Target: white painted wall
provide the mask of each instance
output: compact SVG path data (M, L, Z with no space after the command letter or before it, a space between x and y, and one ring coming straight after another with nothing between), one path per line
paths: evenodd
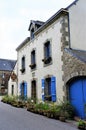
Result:
M36 35L35 39L25 45L23 48L18 51L18 95L20 92L20 87L19 87L21 82L26 81L28 85L27 91L28 93L28 97L31 97L31 80L34 78L36 78L37 82L37 95L38 99L41 99L42 97L41 79L42 79L48 74L56 77L56 87L57 99L63 100L64 93L63 90L62 71L62 65L61 58L62 54L61 49L61 35L60 30L61 26L60 21L62 19L58 19L57 21L43 31L37 36ZM50 38L52 49L52 64L46 67L44 67L42 60L44 57L44 51L43 53L44 44L48 38L49 40ZM36 59L37 67L35 71L31 71L31 70L29 66L31 63L31 59L30 55L33 48L37 49L36 50ZM22 56L25 56L26 58L26 70L25 74L21 74L20 70L21 68L21 60ZM34 77L32 76L34 73Z
M12 94L12 84L14 87L14 94L12 95L17 96L18 86L17 88L18 84L17 86L17 80L15 81L12 80L10 76L10 78L8 84L8 95L11 96ZM17 75L17 62L14 68L13 72Z
M14 87L14 91L13 96L17 96L17 82L13 82L11 79L11 77L8 84L9 88L8 86L8 95L11 96L12 94L12 84Z
M69 7L69 15L70 29L70 36L71 48L81 50L85 50L86 52L86 31L85 33L86 29L86 0L80 0L75 4L77 5L73 5L70 9Z

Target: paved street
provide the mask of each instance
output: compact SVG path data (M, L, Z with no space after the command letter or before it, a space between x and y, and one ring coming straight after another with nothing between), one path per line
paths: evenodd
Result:
M12 107L12 106L5 104L1 102L0 103L0 130L77 130L76 126L73 125L69 123L63 123L57 120L49 119L45 117L35 114L29 112L24 109Z

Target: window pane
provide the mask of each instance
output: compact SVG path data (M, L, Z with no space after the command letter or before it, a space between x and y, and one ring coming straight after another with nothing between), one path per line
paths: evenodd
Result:
M25 68L25 57L23 57L22 60L22 68Z
M31 56L31 64L35 64L35 51L32 51Z
M45 51L44 49L45 53L45 57L48 58L50 57L50 42L46 42L48 43L45 43Z

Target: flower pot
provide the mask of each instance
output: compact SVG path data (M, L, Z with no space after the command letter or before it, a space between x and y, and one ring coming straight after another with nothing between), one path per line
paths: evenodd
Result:
M85 126L81 125L80 126L79 124L78 129L83 130L85 130Z
M60 116L59 119L60 121L65 122L65 116Z

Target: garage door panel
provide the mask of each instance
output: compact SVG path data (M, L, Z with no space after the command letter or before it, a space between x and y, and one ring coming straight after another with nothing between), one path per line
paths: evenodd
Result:
M69 94L70 101L71 103L75 108L75 110L76 116L80 116L80 117L84 118L85 114L84 116L84 101L83 92L85 92L86 90L86 86L84 89L83 85L84 87L84 83L82 79L81 80L77 80L71 83L69 90L70 93ZM85 82L86 84L86 79ZM86 98L86 95L84 95L85 96Z
M86 80L84 78L82 82L83 82L83 94L84 98L83 96L84 99L85 104L86 102Z
M84 106L84 113L86 119L86 80L84 78L83 80L83 96L84 104L83 102Z

